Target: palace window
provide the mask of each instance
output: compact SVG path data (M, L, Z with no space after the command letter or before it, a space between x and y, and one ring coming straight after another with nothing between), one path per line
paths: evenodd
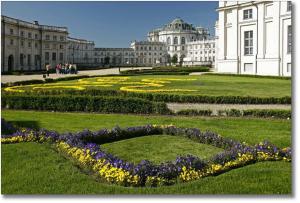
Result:
M149 46L149 50L151 51L151 46Z
M28 42L28 47L31 48L31 42Z
M182 48L183 52L185 48L183 45Z
M13 35L14 31L13 33L13 29L10 29L10 34Z
M29 32L28 34L28 38L30 38L31 40L32 36L32 33Z
M48 61L49 61L49 52L45 52L45 60Z
M60 41L64 41L65 40L64 36L60 36Z
M27 56L27 65L30 66L31 66L31 55L29 53Z
M50 36L48 35L45 36L46 40L50 40Z
M21 37L24 37L24 31L21 31Z
M244 20L248 19L252 19L252 9L247 9L243 11L243 18Z
M56 61L56 53L54 51L52 54L52 60L55 61Z
M181 44L185 44L185 37L182 37L181 40Z
M38 34L35 34L35 39L38 39Z
M173 47L175 48L175 51L177 51L177 46Z
M171 44L171 40L169 36L167 39L167 44Z
M57 40L57 36L54 35L53 38L54 42L55 41Z
M10 39L10 45L14 45L14 40L12 39Z
M60 49L64 49L64 45L60 44Z
M24 45L24 41L21 41L21 45L23 48Z
M63 61L63 53L60 53L59 56L59 60L62 61Z
M178 38L176 37L174 37L173 44L178 44Z
M288 43L287 52L290 53L291 53L292 49L292 28L290 24L288 27Z
M160 47L160 50L162 50L162 47Z
M35 44L35 48L38 48L38 44L36 42Z
M56 49L57 47L56 43L55 45L54 43L52 46L52 49Z
M20 54L20 65L23 66L24 64L24 54Z
M253 31L245 31L244 34L244 55L252 55L253 53Z
M289 1L287 3L287 11L291 11L292 9L292 3L293 2Z

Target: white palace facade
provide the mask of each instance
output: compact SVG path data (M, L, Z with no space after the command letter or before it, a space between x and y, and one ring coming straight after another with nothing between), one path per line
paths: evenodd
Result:
M45 25L41 25L36 21L32 23L4 16L1 16L1 72L20 71L29 71L45 69L45 65L49 64L53 66L57 64L66 62L67 58L67 42L68 30L66 27L62 27Z
M260 75L291 76L292 68L292 23L291 18L292 10L292 6L291 2L285 1L251 1L246 2L234 1L220 1L218 10L219 16L218 25L216 29L217 41L217 71L224 73L249 74Z

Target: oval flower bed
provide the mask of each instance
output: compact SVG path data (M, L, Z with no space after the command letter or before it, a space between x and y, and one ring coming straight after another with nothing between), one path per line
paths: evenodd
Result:
M1 143L6 144L22 142L49 142L54 144L60 152L75 160L81 167L91 170L95 174L101 179L111 183L126 186L149 186L153 187L157 186L174 184L180 182L186 182L199 179L204 177L216 175L223 173L232 169L240 167L260 161L273 161L282 160L291 161L291 148L280 149L266 141L253 146L248 145L231 139L222 137L213 132L207 131L203 132L195 128L181 128L171 125L165 126L149 125L123 128L116 127L111 130L104 129L94 132L87 130L76 133L68 133L60 134L54 131L25 129L16 129L15 132L9 135L2 136ZM141 136L160 135L184 136L196 142L210 145L224 149L224 151L214 156L208 160L203 160L198 157L190 155L177 157L175 161L158 164L154 164L147 160L143 160L137 165L121 159L114 155L102 150L100 144ZM12 130L12 126L8 123L2 120L2 129L7 129Z
M96 77L93 82L89 79L79 79L71 83L56 83L36 84L20 86L16 86L8 87L4 88L5 91L10 92L15 92L24 93L26 88L28 88L33 91L35 90L64 89L84 90L88 87L111 87L115 85L121 85L120 90L128 92L145 92L143 93L152 92L193 92L197 90L170 88L161 88L173 81L194 81L197 79L191 78L187 79L169 78L144 79L142 79L139 81L127 81L131 79L130 77L120 77L116 76L114 77ZM150 87L152 89L146 89Z

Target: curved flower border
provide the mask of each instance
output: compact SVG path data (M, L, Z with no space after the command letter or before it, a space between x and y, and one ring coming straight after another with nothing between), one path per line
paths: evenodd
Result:
M213 132L207 131L203 132L196 128L181 128L171 125L164 126L154 125L141 126L124 128L116 127L111 130L104 129L93 132L86 130L76 133L68 133L60 134L54 131L45 130L19 129L11 135L4 135L1 139L1 144L7 144L23 142L39 142L37 143L49 142L54 144L60 152L75 160L80 166L92 170L100 178L110 183L126 186L148 186L152 187L166 185L171 185L177 182L186 182L196 180L208 176L218 175L232 169L255 163L261 161L275 161L280 160L291 161L291 156L292 152L290 147L281 149L266 141L252 146L233 140L229 138L225 138ZM119 158L102 150L99 144L142 136L156 135L159 134L164 134L176 136L184 136L197 142L212 145L225 150L208 160L202 160L198 157L190 155L177 157L175 161L171 162L166 162L156 165L146 159L135 165ZM2 119L2 129L7 127L12 128L6 121Z

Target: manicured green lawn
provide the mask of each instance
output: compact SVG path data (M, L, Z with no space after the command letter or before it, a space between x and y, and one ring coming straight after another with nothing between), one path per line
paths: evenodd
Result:
M146 76L130 76L126 79L120 80L121 77L106 77L83 79L83 83L77 80L46 84L46 86L56 86L55 89L62 89L61 85L64 90L67 86L75 88L82 87L87 89L91 88L106 89L111 89L118 90L122 87L136 86L129 89L144 90L154 90L165 89L169 91L163 93L189 94L194 95L226 96L225 95L241 96L264 97L276 97L291 96L291 80L276 79L270 78L254 78L248 77L226 76L204 75L196 76L160 75L152 75ZM160 84L160 87L151 87L151 83ZM24 86L19 89L31 89L33 88ZM160 82L166 79L172 79L164 82ZM182 91L171 91L175 89L179 89ZM98 80L103 78L106 80L104 81ZM150 81L144 81L144 79L152 80ZM109 86L100 86L102 85L111 85ZM123 77L121 78L126 78L127 76ZM193 90L195 91L188 91Z
M165 135L154 135L152 136L146 136L124 140L111 143L107 143L100 146L104 149L104 150L116 155L122 159L136 163L136 164L143 160L149 160L157 164L166 161L174 161L178 155L185 155L189 154L200 157L204 159L211 157L216 154L223 151L223 149L217 148L212 146L199 143L193 141L189 139L184 137Z
M2 194L291 194L292 188L292 167L290 162L263 162L236 169L215 177L210 177L184 184L154 188L128 188L95 181L94 177L83 172L70 161L59 154L49 144L26 143L2 145L2 165L1 169L2 175ZM73 131L80 131L84 129L96 130L104 127L109 128L118 125L122 127L149 124L172 124L183 127L195 127L205 130L212 130L224 136L254 144L266 139L281 147L291 146L291 120L261 119L221 118L157 116L102 114L68 113L21 111L3 110L2 117L19 125L56 130L60 132ZM123 142L107 144L107 148L122 156L122 147L133 145L129 140ZM152 143L157 141L150 139L155 136L149 136L147 141L137 140L133 143L150 143L149 148L157 147ZM176 148L181 147L177 140L167 140L161 140L166 146L170 143L177 144ZM200 149L195 150L186 145L186 149L177 149L194 153L202 153ZM161 154L162 159L169 159L167 155ZM135 156L149 156L139 153ZM169 155L173 152L168 150ZM148 148L140 146L140 148Z
M78 113L41 112L27 111L3 110L2 113L2 117L19 125L30 127L42 128L55 130L60 132L81 131L84 129L97 130L104 128L108 128L109 129L118 125L121 127L134 126L149 124L160 124L167 125L172 124L181 127L194 127L206 130L214 131L223 136L229 137L240 141L244 141L251 144L255 144L264 140L268 140L280 147L286 147L291 145L291 120L273 119L238 118L225 118L203 117L190 117L168 116L145 116L135 115L113 114L100 114Z

